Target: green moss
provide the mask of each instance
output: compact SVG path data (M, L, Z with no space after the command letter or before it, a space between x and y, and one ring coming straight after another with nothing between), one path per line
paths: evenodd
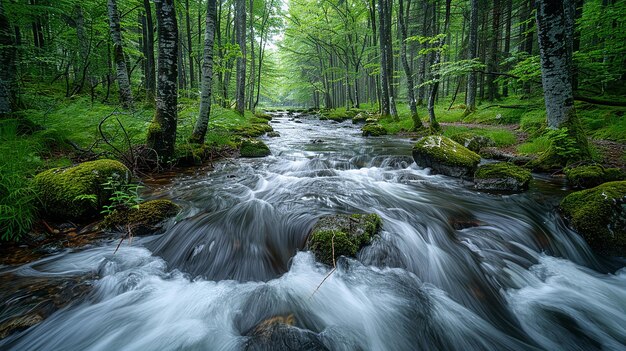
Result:
M353 215L334 215L322 217L316 224L313 229L309 238L308 248L315 253L318 260L329 265L333 265L333 259L342 256L354 257L361 248L368 245L381 228L382 220L377 214L355 214Z
M152 200L140 204L135 208L120 210L116 209L110 214L106 216L101 224L102 228L112 229L129 226L134 229L133 234L143 232L142 234L156 228L161 222L174 216L180 211L180 207L169 200Z
M244 139L241 144L240 149L240 157L263 157L267 156L271 154L271 152L269 148L266 144L259 140L251 139Z
M34 188L43 206L44 214L59 220L76 219L97 214L102 206L109 203L110 192L102 187L109 177L118 177L122 183L127 183L130 177L130 172L123 164L117 161L105 159L87 162L68 168L54 168L38 174L34 179Z
M208 158L209 154L206 144L186 143L182 144L178 143L175 148L175 154L176 164L180 166L186 166L201 165L204 160Z
M475 178L482 179L493 179L510 178L514 179L518 182L523 183L527 183L532 179L532 175L528 170L510 163L504 162L497 162L499 163L494 163L483 165L479 167L475 174Z
M570 184L575 187L589 188L594 187L606 182L617 181L625 179L625 174L618 168L605 168L600 165L584 165L572 168L565 168L564 171Z
M435 161L448 165L466 167L474 169L480 160L480 156L474 152L468 149L456 142L444 136L433 135L421 138L413 147L413 151L421 154L425 154Z
M616 253L622 255L626 255L626 181L620 181L606 183L591 189L584 190L572 193L563 199L560 205L564 215L569 218L571 226L584 237L591 247L602 252Z
M263 119L268 121L272 120L272 116L264 112L258 112L253 115L257 118Z
M352 122L353 124L364 123L369 117L366 113L360 112L352 118Z
M379 136L386 135L387 131L382 125L378 124L366 124L361 128L363 137L364 136Z

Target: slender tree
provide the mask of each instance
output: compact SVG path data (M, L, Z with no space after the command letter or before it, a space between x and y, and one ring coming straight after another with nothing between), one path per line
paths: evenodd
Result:
M211 106L212 85L213 65L213 50L215 30L216 0L208 0L207 7L204 47L201 88L201 95L199 115L190 140L192 142L201 144L204 143L208 125Z
M437 122L434 109L435 99L438 92L439 85L440 81L440 76L439 71L440 70L436 69L433 75L434 82L432 85L431 91L429 96L427 109L428 109L430 125L431 130L435 130L436 131L440 129L439 123ZM443 34L447 35L442 35L437 44L437 51L436 49L433 65L436 66L441 62L441 57L444 44L447 37L448 27L449 29L451 0L446 0L445 16Z
M178 91L177 87L178 65L178 28L174 0L155 0L158 28L158 66L156 108L155 118L150 124L147 137L147 145L158 153L160 158L168 159L173 155L176 137L177 117L177 97Z
M236 81L236 108L237 112L243 115L245 107L245 89L247 57L246 56L246 11L245 0L235 0L235 27L237 44L238 44L242 54L237 58Z
M387 33L388 28L386 21L387 16L386 13L387 3L386 5L387 0L378 0L379 28L380 52L381 53L380 66L381 94L382 92L381 101L381 113L384 117L390 115L390 93L389 89L390 85L390 80L388 68L388 60L390 59L389 48L390 50Z
M0 0L0 63L3 67L0 71L0 118L12 112L14 108L16 97L15 90L15 68L16 52L12 36L12 30L10 22L5 13L3 1Z
M539 45L543 87L548 127L552 129L568 128L569 136L575 139L580 150L580 157L589 157L588 143L580 127L580 123L575 110L572 85L572 63L573 23L574 9L569 7L575 3L545 0L536 0L536 14L538 41Z
M401 38L401 52L400 54L407 81L407 92L410 111L413 122L413 130L418 130L424 127L417 113L417 105L415 95L415 90L412 69L407 58L407 41L408 33L407 28L409 20L411 5L411 0L407 0L406 11L406 16L405 18L403 0L399 0L398 11L398 21Z
M145 68L145 85L147 98L149 101L154 99L156 89L155 68L154 45L154 29L152 13L150 2L149 0L143 0L145 19L145 32L146 34L144 40L144 55L146 59Z
M117 6L116 0L108 0L108 12L110 32L113 43L113 54L116 67L116 77L118 82L119 94L119 100L123 107L127 108L131 108L133 103L132 94L129 76L124 54L119 14Z
M470 17L468 47L468 59L473 60L478 59L478 12L479 0L470 0ZM475 70L471 70L468 75L468 78L466 94L466 106L465 115L471 114L475 111L476 107L477 79L477 74Z

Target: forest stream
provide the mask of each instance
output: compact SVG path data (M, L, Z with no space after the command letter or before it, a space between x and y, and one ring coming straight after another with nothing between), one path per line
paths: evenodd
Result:
M124 241L115 253L118 240L57 252L30 264L0 267L0 289L7 304L0 314L1 321L32 306L32 284L42 279L79 281L80 290L72 301L34 326L0 340L1 350L288 350L626 350L626 271L623 262L594 255L582 238L568 228L555 208L567 191L562 184L536 176L529 192L513 195L478 192L462 180L433 174L413 163L410 140L393 137L363 138L358 127L349 122L335 123L304 114L274 113L271 125L282 137L264 139L273 153L270 157L222 162L203 174L178 176L166 184L147 188L144 198L169 198L184 207L183 212L169 224L164 234ZM339 258L335 269L318 263L312 253L303 250L311 228L320 216L337 213L376 213L384 220L381 234L354 259Z

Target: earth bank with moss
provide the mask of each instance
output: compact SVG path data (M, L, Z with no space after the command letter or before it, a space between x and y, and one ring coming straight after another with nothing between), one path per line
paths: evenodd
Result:
M563 214L569 221L571 227L584 237L588 244L598 252L614 255L626 256L626 181L619 181L605 183L597 187L571 193L563 199L560 205Z
M444 136L436 135L431 135L419 139L413 148L412 153L414 159L418 166L431 168L433 172L455 177L471 177L474 173L480 160L480 156L451 139Z
M309 236L307 243L307 248L313 252L319 261L328 265L333 265L334 260L341 256L354 257L360 249L369 244L374 236L379 232L382 222L381 218L375 214L356 214L350 215L338 214L336 215L330 215L320 218L313 228Z
M106 229L113 229L123 231L128 228L133 235L145 235L157 233L162 230L162 226L163 222L177 214L180 210L179 206L169 200L159 199L161 200L152 200L144 202L133 208L116 209L105 217L100 226Z
M481 190L504 191L508 191L517 192L527 190L529 183L532 178L530 171L511 163L503 162L499 162L497 163L485 164L478 168L474 176L475 188Z
M85 162L72 167L64 168L53 168L36 175L33 182L35 190L41 202L44 215L55 220L74 220L97 215L103 206L110 203L111 191L102 186L110 178L116 179L119 183L125 184L129 182L131 174L128 168L118 161L103 159L94 161Z

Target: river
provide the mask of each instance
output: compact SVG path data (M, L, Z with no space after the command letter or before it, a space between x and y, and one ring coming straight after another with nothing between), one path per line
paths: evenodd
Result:
M0 340L0 350L284 350L297 345L297 349L322 350L626 350L626 271L622 260L595 256L577 234L568 229L555 210L558 202L567 192L562 185L537 176L527 193L506 195L478 192L461 180L429 173L412 162L410 140L391 137L364 138L351 122L335 123L300 114L275 113L272 124L282 137L265 139L273 153L270 157L219 162L212 171L177 176L169 182L146 189L145 198L170 198L185 208L162 235L133 239L132 244L123 243L115 254L118 240L57 252L30 264L0 267L0 284L6 284L53 279L77 279L88 284L87 292L33 327ZM303 250L308 233L319 217L330 213L378 213L384 222L380 235L354 259L339 259L335 270L315 262L314 255ZM15 301L6 301L0 319L26 306L30 295L26 292L11 295Z

